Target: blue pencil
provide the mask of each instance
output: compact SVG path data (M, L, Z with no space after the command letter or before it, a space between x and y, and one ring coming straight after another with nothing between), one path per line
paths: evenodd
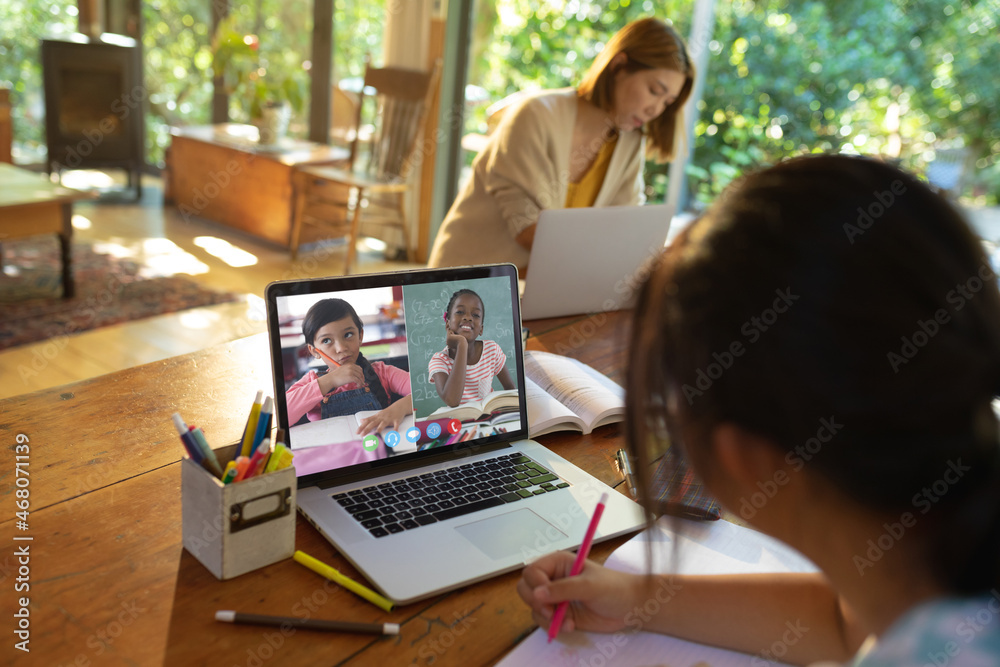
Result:
M184 446L190 458L197 463L201 464L205 456L193 435L189 431L188 427L179 414L174 412L172 419L178 432Z
M254 437L251 452L255 452L262 441L269 436L273 406L272 398L269 396L265 399L261 408L260 415L258 420L256 433Z

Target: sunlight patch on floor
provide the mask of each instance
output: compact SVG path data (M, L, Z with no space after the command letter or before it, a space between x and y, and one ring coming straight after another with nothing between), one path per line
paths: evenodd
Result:
M202 308L190 309L192 310L182 311L179 315L180 324L184 327L190 329L208 329L221 321L223 317L218 313Z
M185 329L205 331L207 336L214 342L222 342L264 331L266 330L266 312L264 300L256 295L246 294L237 301L176 312L177 323Z
M131 241L113 237L110 241L94 243L95 252L110 255L117 258L134 260L141 266L138 274L146 278L165 277L180 274L198 275L209 272L209 266L167 238L149 238Z
M360 249L363 253L365 250L384 253L388 246L386 242L376 238L370 237L364 237L359 240Z
M256 256L240 248L221 238L210 236L199 236L194 239L194 243L214 257L219 259L232 267L237 268L256 265L258 261Z
M76 230L83 230L92 228L92 223L90 219L82 215L74 214L71 219L72 227Z
M92 170L75 170L65 172L60 175L61 184L65 187L80 190L87 190L105 188L109 188L115 185L115 180L108 174L100 171Z

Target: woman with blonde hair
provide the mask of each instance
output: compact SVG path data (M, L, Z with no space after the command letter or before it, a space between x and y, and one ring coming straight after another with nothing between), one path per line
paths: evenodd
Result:
M642 167L647 156L662 162L672 159L683 124L681 112L693 86L694 68L682 39L668 23L652 17L631 22L615 34L595 59L578 87L528 94L509 105L487 145L473 163L473 173L449 211L439 231L429 261L430 266L451 266L509 261L525 272L539 214L542 209L639 204L643 198Z

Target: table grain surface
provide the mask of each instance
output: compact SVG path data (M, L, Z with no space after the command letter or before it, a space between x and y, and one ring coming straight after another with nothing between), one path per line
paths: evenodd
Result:
M2 543L0 614L5 631L0 663L51 665L488 665L494 663L536 627L515 592L518 571L385 612L303 568L289 559L228 581L219 581L181 546L181 448L169 416L175 411L202 428L216 448L240 437L248 408L258 388L272 388L266 335L260 335L92 379L0 401L0 433L8 455L0 471ZM612 313L525 323L532 332L527 348L573 356L622 384L629 314ZM392 637L306 632L283 634L276 628L221 624L213 620L216 609L235 609L243 612L401 624L401 635ZM623 444L623 425L613 423L585 436L565 432L540 437L540 442L610 485L623 489L613 463L615 450ZM16 528L15 442L19 433L29 439L30 507L27 531ZM313 527L297 515L296 546L356 578L361 576ZM30 655L14 649L14 615L22 595L30 601ZM592 558L603 560L625 537L594 546ZM14 549L28 545L30 573L24 578ZM31 588L14 592L19 577Z

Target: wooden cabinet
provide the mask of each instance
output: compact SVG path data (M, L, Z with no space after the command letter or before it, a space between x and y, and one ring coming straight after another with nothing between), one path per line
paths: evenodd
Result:
M256 141L256 128L243 125L216 125L175 128L168 153L165 202L174 204L183 218L200 217L232 227L283 247L289 247L291 222L292 172L295 166L310 164L338 164L348 157L345 149L303 141L286 139L273 146L261 146Z

